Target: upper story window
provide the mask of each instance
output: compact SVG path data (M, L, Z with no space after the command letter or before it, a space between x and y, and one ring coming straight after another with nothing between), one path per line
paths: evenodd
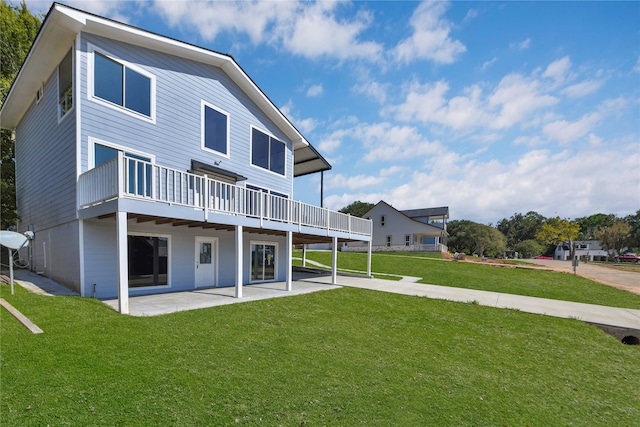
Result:
M73 105L73 49L70 49L58 66L58 106L59 118L62 118L66 113L72 109Z
M380 218L380 226L383 227L385 226L386 220L385 215L382 215Z
M284 143L252 127L252 135L251 158L252 164L285 176L285 153L286 151Z
M101 141L89 138L89 167L98 167L118 157L118 153L122 152L125 159L125 168L126 172L125 185L125 191L132 194L149 197L151 196L152 164L155 163L155 158L144 153L131 150L118 145L105 143Z
M94 60L89 63L93 68L91 73L90 92L94 99L104 101L110 106L116 106L133 115L154 120L155 116L155 77L137 67L115 59L107 54L95 50L91 56Z
M201 136L202 134L201 148L205 150L210 150L229 158L229 148L230 144L229 131L229 114L213 106L202 101L201 124Z

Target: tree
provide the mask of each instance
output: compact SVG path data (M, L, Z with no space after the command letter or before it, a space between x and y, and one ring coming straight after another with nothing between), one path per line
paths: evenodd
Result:
M547 219L536 236L537 240L549 245L557 245L564 242L568 242L571 252L571 259L574 259L575 250L573 242L575 241L579 234L580 227L575 221L571 221L557 217Z
M629 247L633 248L640 249L640 209L635 214L629 215L623 219L624 221L631 226L631 231L629 239Z
M585 240L594 239L596 238L596 234L598 230L604 227L608 227L614 224L618 220L615 214L611 214L607 215L605 214L599 213L587 217L579 218L575 220L580 227L580 232L583 236Z
M529 211L524 215L517 213L513 215L509 220L505 218L499 221L496 227L506 238L507 248L513 249L519 243L528 240L534 240L537 234L545 220L545 217L534 211Z
M631 236L632 228L627 222L619 221L609 227L603 227L596 233L597 239L600 240L602 247L610 253L610 255L620 255L623 248L627 247Z
M505 249L505 239L502 233L495 228L487 225L477 223L470 226L470 236L474 243L475 251L480 257L485 255L493 256L498 255L503 253Z
M359 201L356 201L338 211L340 212L352 215L352 216L361 217L369 211L369 210L375 206L373 204Z
M18 6L13 6L2 0L0 6L0 108L4 101L14 79L24 61L41 25L41 19L29 12L24 1ZM18 218L16 206L14 152L14 145L11 132L3 129L0 133L0 200L1 204L0 217L0 228L5 229L9 226L15 224Z
M474 248L474 243L471 237L470 228L473 222L468 220L452 220L447 225L447 230L449 234L447 242L450 251L471 254Z
M449 233L448 246L452 251L470 254L476 253L480 256L487 255L498 255L503 253L505 248L504 237L500 231L493 227L486 225L477 223L467 220L455 220L448 223L447 229Z
M513 249L518 252L519 258L531 258L538 255L542 254L545 249L544 245L540 245L536 240L526 240L516 244Z

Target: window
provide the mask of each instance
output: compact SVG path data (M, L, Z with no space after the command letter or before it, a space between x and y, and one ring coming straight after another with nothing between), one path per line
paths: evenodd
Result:
M42 85L37 89L36 94L36 104L39 104L42 99L44 95L44 84L40 84Z
M405 235L405 246L410 246L411 242L411 236L409 235Z
M168 237L158 237L138 235L128 235L128 273L129 287L135 288L139 287L160 286L168 286L168 247Z
M277 243L265 242L251 242L251 282L257 282L272 281L276 279L277 275L277 271L276 256L278 247Z
M152 169L151 167L152 159L148 157L143 156L126 151L123 152L126 159L126 177L125 191L133 195L151 197L151 175ZM112 160L118 156L118 152L122 150L98 143L93 143L94 151L94 167L97 167Z
M386 246L389 247L391 246L391 236L389 235L387 236L386 237Z
M285 144L282 142L252 127L252 164L279 174L281 175L285 175Z
M229 153L229 115L221 110L207 104L203 100L202 105L202 127L201 131L202 137L202 149L210 150L228 157Z
M380 226L383 227L385 226L386 219L384 215L383 214L380 218Z
M152 99L154 82L154 78L117 61L99 52L94 52L93 59L93 96L102 100L124 108L129 111L137 113L151 118L153 107Z
M72 109L73 105L73 54L72 56L73 49L70 49L58 66L58 80L59 118L62 118L66 113Z

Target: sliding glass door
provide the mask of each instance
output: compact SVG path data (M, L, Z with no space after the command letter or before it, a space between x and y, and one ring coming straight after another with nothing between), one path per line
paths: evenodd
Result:
M252 242L251 247L251 282L273 281L277 278L276 269L276 262L277 244L274 243Z

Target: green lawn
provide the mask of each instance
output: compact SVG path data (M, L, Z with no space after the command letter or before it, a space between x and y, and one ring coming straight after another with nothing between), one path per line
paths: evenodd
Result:
M640 295L635 294L608 286L571 274L532 269L499 267L475 263L442 260L440 256L421 254L405 254L373 253L372 258L372 272L421 277L420 283L467 288L585 303L636 309L640 309ZM338 252L338 269L366 271L367 255L363 253ZM307 251L307 259L316 261L326 265L331 265L331 252ZM294 252L294 257L301 257L301 252Z
M627 346L596 328L576 320L554 318L508 310L348 288L138 319L118 314L97 300L74 297L48 297L31 294L18 287L13 297L2 284L1 295L44 330L44 334L32 335L2 308L0 316L0 416L2 426L123 425L130 426L259 425L310 426L541 425L637 425L640 415L640 346Z

